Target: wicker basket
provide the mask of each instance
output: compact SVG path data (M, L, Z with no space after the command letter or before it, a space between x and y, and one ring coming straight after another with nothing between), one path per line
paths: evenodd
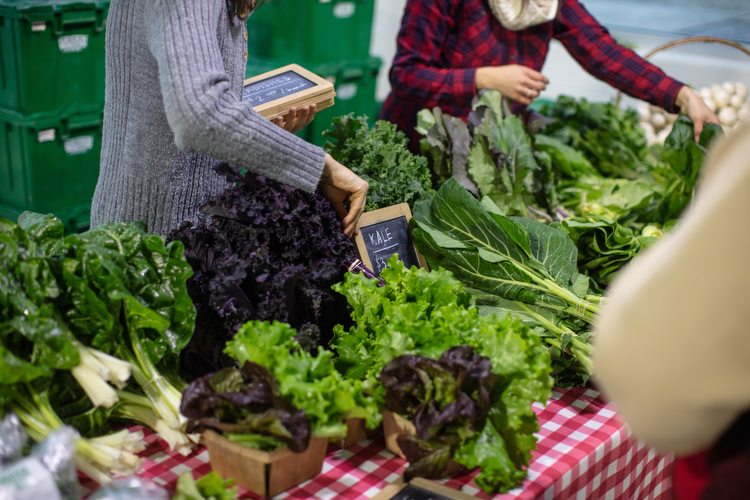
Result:
M750 50L739 44L719 37L697 36L695 37L689 37L666 43L652 50L643 57L643 59L648 60L656 54L678 46L695 43L718 43L730 46L735 48L750 56ZM619 107L619 104L622 97L622 92L619 90L614 104Z

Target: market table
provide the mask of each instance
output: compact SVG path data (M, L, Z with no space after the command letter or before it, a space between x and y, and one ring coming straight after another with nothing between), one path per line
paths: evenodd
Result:
M611 404L605 402L599 393L592 389L555 389L546 407L534 404L540 422L537 449L533 454L528 476L520 487L506 494L495 495L495 499L631 499L657 500L670 498L672 455L659 455L631 438L628 428L618 418ZM279 495L275 499L300 499L317 498L323 500L339 498L350 500L368 499L402 475L406 467L405 461L386 450L383 436L379 435L342 450L330 446L321 474ZM146 459L140 475L173 490L180 474L190 470L197 479L211 471L207 450L203 446L187 457L169 451L166 442L144 429L148 446L140 455ZM478 471L469 471L441 483L479 498L489 498L471 480ZM261 498L240 488L241 498ZM96 485L82 477L82 484L88 489L94 489Z

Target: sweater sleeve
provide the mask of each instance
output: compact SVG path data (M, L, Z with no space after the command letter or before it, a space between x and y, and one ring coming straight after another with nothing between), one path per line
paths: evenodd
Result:
M258 114L232 92L230 78L225 69L216 33L223 0L154 0L147 9L149 47L158 65L159 77L167 120L174 134L177 147L185 151L209 156L238 166L301 189L313 192L321 176L325 157L322 149L312 145L283 130Z
M476 68L446 68L441 65L441 51L449 32L455 23L456 0L408 0L405 9L397 41L398 47L390 73L390 80L394 93L401 99L414 101L424 107L429 108L442 104L448 104L454 106L469 106L473 97L476 93L475 80Z
M660 450L686 454L708 448L750 405L750 336L748 332L750 309L746 286L750 277L750 263L744 250L750 246L750 231L745 223L750 217L750 125L736 131L712 155L707 172L689 212L678 226L661 242L640 255L611 285L605 305L594 331L596 375L604 391L617 406L635 435Z
M553 25L553 36L560 41L575 60L589 73L631 96L661 107L671 113L679 112L679 108L675 107L675 100L678 92L684 84L669 77L660 69L642 58L634 52L616 43L607 30L576 0L561 0L561 10Z

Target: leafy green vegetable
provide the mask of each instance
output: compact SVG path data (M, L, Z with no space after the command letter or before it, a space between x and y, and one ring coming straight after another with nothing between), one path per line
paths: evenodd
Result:
M364 394L361 381L344 378L334 367L332 352L319 347L315 357L301 349L294 336L297 332L286 323L253 321L244 325L227 345L224 351L241 364L248 362L255 363L268 369L278 381L281 395L292 405L306 412L314 435L325 437L343 437L346 433L346 420L350 418L365 418L369 427L375 427L380 418L372 399Z
M235 485L235 480L231 478L227 479L222 479L214 470L196 481L193 478L192 472L188 471L180 475L177 482L177 489L173 500L234 500L238 498L238 489Z
M492 403L491 398L498 376L492 373L490 360L486 357L477 355L471 346L458 346L446 350L438 360L412 355L403 355L392 359L381 371L380 378L385 388L388 408L411 419L415 425L416 435L399 436L398 441L411 465L404 474L408 480L415 476L438 478L447 466L447 459L452 456L457 448L476 434L477 428L482 426Z
M302 452L308 447L310 436L310 423L304 411L298 409L287 403L281 395L277 380L266 368L255 363L245 362L242 368L226 368L195 380L184 390L181 408L182 414L188 418L188 432L195 432L208 428L227 433L259 435L269 438L267 451L278 448L278 442L285 444L294 452Z
M614 276L622 267L633 259L641 250L646 248L658 240L659 236L635 234L631 229L605 217L594 215L590 215L586 217L567 219L561 222L557 227L565 231L575 244L578 250L578 265L587 271L588 275L602 288L609 284Z
M505 491L515 485L524 475L523 469L528 463L529 452L535 445L536 418L531 408L532 401L545 402L549 394L551 385L549 357L540 340L517 320L507 316L480 316L478 310L470 307L473 300L451 273L435 266L431 272L415 268L407 271L394 255L380 275L387 285L379 287L377 281L367 279L361 275L349 275L335 289L347 297L355 324L348 332L342 327L336 329L333 344L338 354L337 366L349 379L364 380L364 389L374 395L380 407L385 407L394 399L386 396L386 388L377 382L382 369L399 356L410 355L436 360L454 346L472 346L480 356L490 358L492 374L499 376L491 404L503 405L497 425L504 433L494 450L505 457L496 458L496 463L512 463L513 475L494 469L489 461L483 461L481 477L487 491ZM409 469L416 473L432 474L443 467L452 452L444 443L455 439L441 433L443 443L416 438L404 443L415 460ZM513 448L519 452L512 460L504 450ZM528 422L534 425L524 426L520 422Z
M723 136L723 132L719 125L713 124L706 124L701 134L699 143L694 142L694 126L691 119L684 115L680 115L674 124L672 131L667 138L660 158L664 164L654 174L665 187L663 194L651 211L646 216L648 222L656 222L664 224L679 217L692 200L694 192L705 158L706 150L716 138Z
M543 129L544 135L553 137L583 154L600 174L611 177L634 179L639 175L650 170L653 164L649 159L645 133L638 125L638 114L632 109L621 110L612 103L591 103L584 99L576 100L568 96L560 96L555 103L542 108L542 113L558 120Z
M412 226L416 244L432 268L441 266L451 271L466 285L492 295L550 310L563 318L582 320L584 324L591 323L599 310L598 297L588 297L589 280L577 271L577 250L573 242L557 229L529 219L505 217L487 197L481 203L450 179L440 189L432 201L419 203L415 208ZM576 339L573 353L588 373L592 370L590 358L591 348L583 339ZM552 331L557 334L572 333Z
M19 217L19 225L0 219L0 353L5 361L0 366L0 392L4 403L9 402L35 440L40 440L66 422L77 426L87 436L108 430L107 423L121 394L141 398L155 410L168 428L183 436L186 446L190 441L181 432L184 422L179 415L180 392L163 377L174 375L176 356L192 335L195 311L186 290L186 281L192 272L183 257L181 244L165 246L163 238L146 234L142 223L109 224L63 239L63 224L52 216L26 212ZM130 473L140 465L137 457L109 444L81 439L77 445L79 466L95 480L105 481L110 473ZM137 396L131 392L117 392L111 385L124 390L132 370L136 381L130 388L137 392L139 385L148 397Z
M411 206L418 200L431 197L433 193L427 162L425 158L411 154L407 148L408 140L404 134L396 129L396 125L383 121L377 121L374 128L369 128L366 117L362 116L357 118L352 114L334 118L332 128L322 134L328 139L324 147L335 159L347 166L369 183L369 189L366 210L372 210L406 202Z

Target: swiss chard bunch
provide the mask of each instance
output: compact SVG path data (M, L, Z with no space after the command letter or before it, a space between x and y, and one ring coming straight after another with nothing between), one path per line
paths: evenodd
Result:
M408 140L404 134L396 129L395 125L385 121L377 121L374 128L370 128L365 116L354 118L353 113L333 119L332 129L324 132L323 136L328 139L324 147L334 158L349 168L369 183L366 210L372 210L406 202L411 206L418 200L428 198L434 194L431 185L430 175L426 159L412 154L407 148Z
M286 445L293 452L302 452L308 447L310 436L310 423L305 412L292 406L281 396L278 381L266 368L255 363L247 362L240 368L227 368L194 380L183 392L181 410L183 415L188 418L188 432L212 429L223 432L230 441L239 442L268 452Z
M346 435L346 420L352 418L364 418L369 428L374 428L380 419L377 409L371 397L365 396L361 381L348 379L342 376L334 367L332 352L318 346L314 356L303 349L295 338L296 331L284 322L252 321L244 325L226 346L225 352L241 365L249 362L266 368L278 382L280 395L290 404L306 413L314 436L336 438Z
M432 267L445 267L466 285L501 300L494 302L497 312L516 314L519 308L527 312L522 317L527 320L531 315L537 318L530 324L546 329L545 340L557 362L555 371L559 383L565 381L559 375L569 367L582 376L578 383L584 383L593 369L591 360L592 348L586 340L590 324L599 312L600 297L589 294L589 278L578 272L576 247L569 237L555 228L527 218L505 216L491 200L485 197L481 202L451 179L443 185L432 200L416 205L412 222L416 245ZM549 317L540 311L548 311L555 319ZM508 303L514 304L510 309L504 306Z
M507 214L537 217L547 222L566 216L563 210L559 213L555 192L557 179L566 175L576 179L579 175L595 174L593 167L580 153L555 138L538 135L536 141L532 139L520 118L511 114L503 102L501 94L496 91L484 91L475 98L467 124L458 118L445 115L437 108L419 112L417 129L424 137L421 142L422 152L429 160L437 184L441 185L451 177L475 196L488 197Z
M466 366L487 367L486 363L470 364L475 355L466 352L453 358L459 351L444 354L455 346L471 346L477 354L489 359L492 373L476 387L482 394L494 387L490 404L497 407L496 426L481 425L478 417L471 440L467 428L457 422L432 428L428 440L415 441L415 474L434 476L442 471L445 457L450 455L468 467L481 466L483 470L476 482L489 492L511 488L522 478L535 442L533 435L538 425L531 407L533 401L545 402L551 390L550 359L539 338L519 321L508 316L480 316L477 309L471 308L472 297L450 273L435 266L431 272L415 268L408 270L393 255L381 275L386 284L379 288L377 281L352 274L334 288L346 296L356 325L347 331L342 327L337 328L333 344L338 354L337 367L349 379L364 380L364 390L373 395L381 408L389 407L393 399L387 392L389 386L381 374L398 375L402 359L431 361L415 361L414 368L432 370L433 360L462 359ZM453 378L439 379L431 386L425 377L421 383L450 399L457 388L450 385ZM403 405L393 408L410 416L420 406L403 385ZM475 398L470 375L465 374L463 387ZM439 412L447 401L436 395L438 402L431 407ZM479 396L479 407L486 411L486 397ZM438 443L442 451L426 452ZM426 408L421 415L433 415ZM494 386L486 383L498 379Z
M54 217L26 212L20 216L18 225L0 219L0 348L4 361L0 368L0 400L9 404L22 420L30 436L38 441L65 423L73 424L84 435L91 436L108 430L107 419L125 405L124 399L139 398L145 408L171 432L180 436L185 447L190 447L179 412L180 394L164 376L173 374L175 356L190 338L194 322L194 309L186 291L185 282L192 272L182 256L180 244L165 246L162 238L147 234L142 223L108 224L63 239L63 224ZM77 465L95 481L107 481L110 473L131 473L139 467L139 459L124 448L130 446L125 437L117 433L105 437L78 441ZM132 371L135 381L126 388ZM153 422L138 421L157 429Z
M182 242L185 246L185 255L195 274L188 284L190 294L198 311L196 332L183 357L183 367L198 376L233 364L222 353L224 346L247 320L276 320L290 323L298 332L297 338L305 349L314 350L330 333L334 325L347 320L342 302L329 288L340 281L347 269L357 259L354 244L342 232L339 219L329 201L319 194L311 194L251 173L243 175L233 167L225 165L219 170L235 185L212 199L201 210L212 218L195 226L188 223L170 234L170 239Z

